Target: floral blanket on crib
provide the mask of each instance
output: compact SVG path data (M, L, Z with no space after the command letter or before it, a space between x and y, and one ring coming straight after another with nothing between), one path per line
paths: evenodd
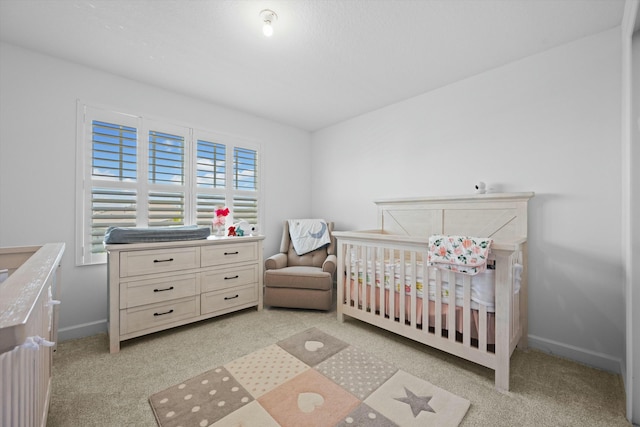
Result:
M489 238L484 238L461 236L456 236L434 235L429 238L428 258L427 256L428 265L464 274L475 275L485 270L490 249L493 240Z

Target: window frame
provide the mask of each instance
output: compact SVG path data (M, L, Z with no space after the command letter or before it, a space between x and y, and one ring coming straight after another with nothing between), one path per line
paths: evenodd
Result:
M96 105L77 100L76 167L76 240L75 260L77 266L102 264L107 262L106 252L92 253L92 191L95 186L117 189L133 189L137 192L136 201L136 227L148 227L149 211L149 191L184 192L184 225L198 225L197 196L201 190L198 186L197 173L198 139L225 146L225 187L206 191L224 197L225 203L232 211L228 219L234 222L233 209L234 197L243 196L255 197L257 209L256 222L259 230L262 223L264 214L262 151L260 142L246 138L191 126L149 116L121 112L115 108ZM137 141L136 148L137 163L136 181L123 181L97 178L92 175L93 144L93 120L136 128ZM149 131L165 132L174 135L184 136L184 185L152 183L149 180ZM236 147L256 152L255 173L256 191L236 190L233 184L233 154ZM204 222L201 215L201 226L205 226Z

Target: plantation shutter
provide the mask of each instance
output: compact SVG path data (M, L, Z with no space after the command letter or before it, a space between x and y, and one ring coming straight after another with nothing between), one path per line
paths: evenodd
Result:
M148 213L147 226L153 227L185 225L186 207L186 139L188 135L188 130L178 127L172 127L171 131L159 131L157 127L167 128L167 125L152 124L153 128L148 131L148 181L149 185L148 198Z
M105 233L109 226L126 227L136 227L137 199L137 191L134 189L121 189L93 187L91 194L91 253L96 254L104 252L103 242Z
M92 174L93 178L98 178L121 181L130 180L135 181L137 177L137 129L129 126L92 120Z
M227 205L225 191L227 178L226 175L226 146L222 144L208 141L209 140L197 139L197 146L196 165L197 183L196 206L196 223L200 226L207 226L211 227L215 209L220 208Z
M225 195L223 194L218 195L212 194L204 194L198 193L196 199L197 226L206 226L211 227L215 209L220 208L226 205Z
M137 162L138 156L137 138L138 132L136 127L122 124L131 120L129 116L115 117L119 123L96 120L90 121L91 143L91 175L89 225L89 231L84 243L85 248L84 252L86 258L92 258L96 255L104 253L103 239L108 226L135 226L137 221L137 196L136 183L138 172Z
M247 148L235 147L233 158L233 178L234 186L233 203L234 221L244 220L251 224L258 225L258 184L257 180L258 172L258 162L257 151Z
M197 140L197 184L199 188L218 189L225 188L226 180L226 147L222 144L201 140Z
M257 191L257 151L248 149L235 147L234 150L234 166L233 175L234 187L236 190Z
M258 224L258 201L257 197L239 196L234 196L233 200L233 204L234 220L237 222L241 220L244 220L251 224L256 225Z

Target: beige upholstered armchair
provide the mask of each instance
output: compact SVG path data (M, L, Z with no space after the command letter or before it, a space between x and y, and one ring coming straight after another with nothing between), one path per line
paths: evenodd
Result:
M332 235L333 223L326 222L330 240L329 244L302 255L296 253L290 234L289 222L285 220L281 244L280 252L270 257L265 260L264 287L265 285L264 304L269 306L323 310L330 310L333 303L333 278L337 265L337 259L335 253L335 242Z

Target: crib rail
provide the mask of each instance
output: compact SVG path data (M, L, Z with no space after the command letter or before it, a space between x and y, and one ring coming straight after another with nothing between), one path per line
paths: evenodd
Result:
M47 244L41 247L0 248L0 265L6 265L11 274L0 286L0 426L22 427L45 426L47 419L51 386L52 351L56 340L57 318L55 306L60 302L56 300L60 287L60 264L65 244Z
M0 403L2 407L0 417L0 425L18 427L45 426L50 395L51 377L51 364L49 360L52 354L48 347L54 343L47 340L41 341L41 337L35 336L13 350L0 355ZM33 319L39 324L42 320L41 311L37 311Z
M499 244L491 251L490 262L496 268L490 272L495 281L495 304L484 304L472 300L472 276L434 269L426 264L428 243L426 238L402 237L380 233L336 232L338 261L337 291L338 295L338 318L341 322L347 315L495 370L496 387L505 390L509 387L509 359L517 344L526 345L526 334L522 335L521 310L521 292L514 292L514 265L522 260L523 242L515 244Z

